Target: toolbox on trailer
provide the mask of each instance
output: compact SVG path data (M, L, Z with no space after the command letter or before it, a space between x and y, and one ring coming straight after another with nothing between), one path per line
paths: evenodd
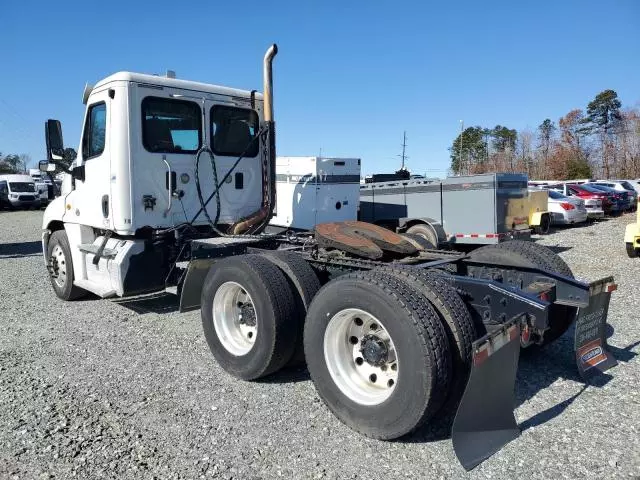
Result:
M427 224L439 230L438 243L483 244L497 243L501 240L514 237L525 238L530 235L527 178L525 174L495 173L487 174L451 177L438 181L419 179L368 183L360 186L360 220L378 224L403 232L421 224Z

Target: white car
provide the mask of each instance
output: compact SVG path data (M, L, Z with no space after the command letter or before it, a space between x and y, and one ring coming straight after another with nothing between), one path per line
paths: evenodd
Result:
M568 225L582 223L587 221L588 215L584 200L576 197L568 197L554 190L549 190L548 208L551 213L552 220L552 224L559 225Z

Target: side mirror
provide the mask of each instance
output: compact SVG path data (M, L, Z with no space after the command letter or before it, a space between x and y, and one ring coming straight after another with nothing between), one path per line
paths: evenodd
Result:
M48 160L41 160L38 165L41 172L50 173L54 172L56 168L55 164L51 163L50 164Z
M64 151L61 122L57 120L49 119L45 124L45 134L47 153L47 158L51 164L56 160L63 160Z

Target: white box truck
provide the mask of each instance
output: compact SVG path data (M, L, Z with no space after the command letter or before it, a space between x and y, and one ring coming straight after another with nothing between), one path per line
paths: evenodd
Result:
M276 205L275 214L270 223L271 230L308 230L321 223L353 220L357 219L360 183L361 160L356 158L294 157L276 157Z

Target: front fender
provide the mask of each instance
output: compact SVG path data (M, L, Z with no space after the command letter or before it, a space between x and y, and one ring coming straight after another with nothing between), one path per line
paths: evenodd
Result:
M50 229L50 225L54 222L62 222L65 212L65 198L61 196L56 198L49 203L45 210L43 215L42 228L44 230Z

